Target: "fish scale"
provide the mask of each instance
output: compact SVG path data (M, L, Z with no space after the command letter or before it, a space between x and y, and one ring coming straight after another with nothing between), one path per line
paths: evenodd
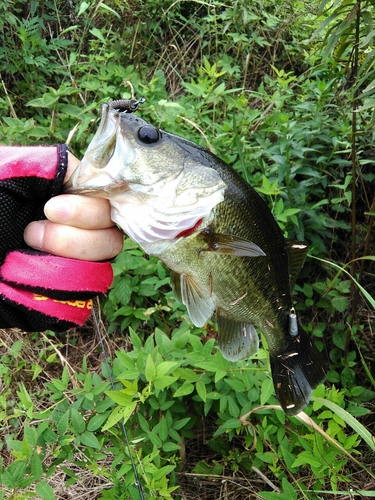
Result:
M257 329L263 332L268 344L272 374L276 395L285 412L292 415L298 413L308 404L313 389L325 379L327 369L326 360L303 329L299 328L291 292L307 252L307 246L302 243L286 240L267 205L257 192L235 171L216 156L203 148L178 136L159 129L129 111L106 104L102 106L102 115L99 127L81 163L66 186L66 192L108 198L112 207L112 219L148 253L158 257L171 268L171 285L176 299L185 304L192 322L197 326L203 326L211 317L218 322L218 345L224 357L231 361L249 357L257 351L259 343Z

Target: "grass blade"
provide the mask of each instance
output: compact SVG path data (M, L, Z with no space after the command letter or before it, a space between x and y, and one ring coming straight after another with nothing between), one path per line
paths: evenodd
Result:
M375 438L360 422L344 409L332 402L328 400L321 398L312 398L312 400L321 404L329 408L330 409L347 423L368 445L372 451L375 451Z

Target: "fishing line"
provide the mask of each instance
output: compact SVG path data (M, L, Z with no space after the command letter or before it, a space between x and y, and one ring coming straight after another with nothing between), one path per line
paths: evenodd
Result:
M129 455L132 467L133 472L135 477L135 486L137 487L141 500L145 500L145 498L143 490L135 464L134 460L131 453L130 443L128 437L125 425L123 421L121 421L122 433L125 440L126 445ZM104 358L104 360L110 382L113 391L115 388L114 381L112 371L109 364L109 358L106 351L103 337L100 331L99 325L96 313L93 307L92 313L94 320L95 325L98 335Z

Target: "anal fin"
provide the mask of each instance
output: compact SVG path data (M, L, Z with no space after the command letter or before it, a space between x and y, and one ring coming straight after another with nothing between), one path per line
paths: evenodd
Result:
M223 314L218 314L218 345L223 357L230 361L237 361L244 358L249 357L257 352L259 345L259 337L253 325L249 323L246 323L234 320Z

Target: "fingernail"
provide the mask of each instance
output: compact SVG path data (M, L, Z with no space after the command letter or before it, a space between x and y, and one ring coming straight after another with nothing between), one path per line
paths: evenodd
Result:
M51 221L57 223L64 223L68 222L71 214L70 207L66 199L62 199L58 196L53 198L52 198L45 204L44 211L47 218Z
M28 245L33 248L41 250L43 248L43 244L46 221L36 221L31 223L25 228L24 235L24 239L27 244Z

